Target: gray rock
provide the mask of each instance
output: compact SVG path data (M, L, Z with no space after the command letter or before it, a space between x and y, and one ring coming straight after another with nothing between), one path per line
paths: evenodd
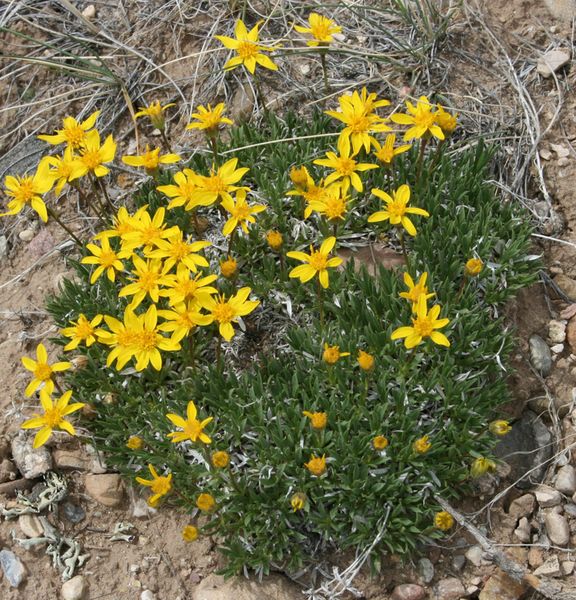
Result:
M27 514L23 514L18 519L18 525L24 535L29 538L34 538L42 536L44 532L44 529L40 520L37 515Z
M564 512L570 516L572 517L576 517L576 504L570 503L568 503L564 505Z
M76 450L72 451L63 449L55 449L52 454L55 467L59 469L68 470L91 471L92 459L80 450Z
M13 462L7 458L4 458L0 463L0 484L8 481L12 481L16 478L17 470Z
M483 551L479 544L471 547L467 550L465 554L465 558L472 564L477 567L481 566L486 564L486 563L483 557Z
M514 530L514 534L520 542L525 543L529 543L531 540L531 527L529 522L526 517L522 517L519 522L518 527Z
M570 528L567 519L562 515L552 512L550 512L545 515L544 523L545 522L546 531L551 543L557 546L566 547L570 540Z
M537 70L539 74L546 78L550 77L564 66L570 61L570 52L566 50L550 50L543 55L538 61L537 66Z
M72 523L76 524L80 522L85 518L86 514L83 508L80 506L66 500L61 506L61 508L65 518Z
M7 240L6 236L2 235L0 235L0 259L4 259L7 255Z
M93 499L102 504L109 507L116 507L120 505L124 497L124 485L119 474L90 474L85 477L85 485L86 491Z
M461 581L456 578L447 578L438 582L438 583L435 589L435 597L439 600L458 600L466 594L466 591Z
M548 336L552 344L560 344L564 342L566 338L566 323L561 321L555 320L551 320L548 325Z
M23 564L15 554L9 550L5 549L0 551L0 565L5 576L11 587L18 588L26 576L26 570Z
M52 461L50 453L45 446L35 449L32 448L32 438L27 437L23 432L12 440L12 453L14 461L18 469L26 479L34 479L44 474L48 471L52 469Z
M548 486L541 485L536 490L536 499L538 503L541 508L549 508L560 505L562 500L561 494L556 490Z
M429 584L433 580L434 576L434 566L432 562L427 558L422 558L418 560L418 571L422 579L425 584Z
M393 591L391 596L391 600L422 600L425 598L426 594L425 590L421 586L414 584L402 584L395 587Z
M514 481L519 481L516 485L519 489L527 489L542 481L546 474L547 462L552 457L552 437L550 432L539 417L531 411L525 411L520 419L514 423L511 431L499 441L494 450L496 456L510 465L511 469L510 478Z
M455 571L460 572L464 568L466 561L466 559L464 555L458 554L453 556L452 561L451 560L452 567Z
M539 576L558 577L562 575L562 573L559 562L558 557L554 555L547 560L539 567L534 571L534 575Z
M576 469L570 465L565 465L558 470L554 487L557 491L568 496L572 496L576 491Z
M521 519L523 517L529 517L533 512L536 504L535 497L531 494L525 494L514 500L510 505L509 510L510 516L517 520Z
M61 590L61 594L62 600L84 600L86 597L88 589L88 583L84 576L79 575L72 578L63 584Z
M540 372L543 377L547 377L551 371L552 365L552 358L550 349L544 340L538 335L534 334L529 338L529 342L531 361L535 369Z
M140 595L140 600L156 600L156 596L155 595L152 591L148 590L144 590Z

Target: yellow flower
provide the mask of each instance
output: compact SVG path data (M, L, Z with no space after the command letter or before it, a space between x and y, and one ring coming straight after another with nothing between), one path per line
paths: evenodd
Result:
M144 442L142 438L138 436L134 435L133 435L128 438L128 439L126 443L126 447L132 450L139 450L143 448L144 444Z
M340 358L351 355L349 352L340 352L339 346L330 346L328 343L324 343L324 348L322 357L323 361L330 365L337 363Z
M246 197L247 193L245 189L240 189L236 191L236 201L229 195L221 200L221 206L230 213L230 217L225 224L222 231L224 236L228 236L240 225L245 233L249 233L247 223L255 223L256 221L253 215L266 210L266 206L258 204L250 205L246 202Z
M219 35L215 36L226 48L234 50L238 55L228 60L224 66L224 70L231 70L242 65L253 75L257 65L272 70L278 70L277 65L267 56L262 52L272 52L275 48L267 48L259 44L258 31L261 22L258 23L248 32L245 25L241 19L238 19L235 26L234 34L236 39Z
M229 454L225 451L217 451L212 454L211 459L212 465L216 468L226 468L230 462L230 458Z
M183 528L182 533L182 539L187 543L195 541L198 537L199 533L197 528L192 525L188 525Z
M198 497L196 501L196 505L201 511L206 512L210 512L215 509L216 503L214 497L208 493L201 493Z
M334 206L338 207L338 203L329 197L337 192L339 197L341 193L337 184L326 186L324 180L321 180L317 186L312 177L308 175L306 183L304 186L295 185L295 189L287 191L287 195L291 195L302 196L305 200L307 205L304 212L304 218L306 219L313 213L312 204L322 208L329 202ZM344 200L344 209L346 208ZM340 200L340 207L342 203Z
M107 358L107 366L110 366L117 359L117 370L120 371L131 359L134 355L136 350L136 342L138 334L138 322L136 316L130 307L126 307L124 313L122 321L110 316L106 315L104 319L111 332L103 331L99 336L100 342L113 347Z
M406 271L403 277L405 285L409 288L407 292L400 292L399 296L408 300L412 303L412 312L416 312L420 296L424 296L426 300L433 297L436 293L428 293L428 289L426 285L428 274L427 272L422 273L416 285L411 277Z
M372 443L374 449L378 451L382 451L388 447L389 443L388 439L384 436L382 435L378 435L373 438Z
M324 454L322 457L317 457L313 454L312 454L308 463L303 464L310 472L312 474L318 477L322 475L326 472L326 458Z
M272 230L267 232L266 236L266 240L270 248L275 251L279 251L283 245L283 237L281 233L275 230Z
M210 316L200 313L200 308L195 300L189 300L188 303L182 302L174 304L171 310L158 310L158 316L166 320L158 326L158 331L172 333L171 338L174 341L179 342L186 337L198 326L206 326L212 323L213 319Z
M435 114L435 120L438 126L441 128L445 135L451 135L455 130L457 126L457 114L451 114L444 109L440 104L437 104L437 111Z
M316 13L311 13L308 17L309 28L296 25L294 27L297 32L301 33L310 34L314 39L307 41L307 45L312 47L321 46L326 46L333 41L333 35L342 32L342 27L337 25L333 20Z
M377 188L372 188L372 193L386 202L386 209L382 211L377 211L368 217L368 222L371 223L389 220L392 225L404 227L408 234L414 236L416 235L416 229L407 214L415 214L428 217L430 213L420 208L407 206L410 199L410 189L408 185L403 184L394 192L392 197L384 191Z
M156 246L158 241L164 239L169 238L177 234L180 229L176 226L166 228L164 221L166 211L164 207L159 207L152 217L147 210L137 212L138 218L133 218L131 224L131 229L123 233L121 237L122 241L122 248L126 250L134 250L142 246L145 252L151 252Z
M172 164L180 161L181 157L177 154L171 153L160 155L160 148L155 148L151 150L147 143L145 152L141 155L125 156L122 157L122 162L130 166L137 167L144 167L149 174L154 173L158 168L160 164Z
M478 258L470 258L465 264L465 272L466 276L471 277L475 277L479 275L483 268L484 264L482 260Z
M305 264L296 267L290 271L289 278L299 278L302 283L305 283L318 275L320 283L323 288L327 288L329 284L328 268L334 268L338 266L342 263L342 259L338 257L329 258L329 255L336 243L336 238L332 236L325 239L322 243L319 250L315 250L310 245L310 256L301 251L291 251L287 253L287 257L299 260Z
M236 275L237 271L237 261L231 257L226 258L228 259L221 260L219 264L220 266L220 271L223 277L228 279L232 279Z
M140 477L136 477L136 481L142 485L151 488L152 495L148 500L148 504L152 507L156 507L162 497L168 494L172 488L172 474L170 473L166 476L159 476L156 470L152 464L148 464L148 468L152 476L152 480L147 480Z
M41 162L43 161L48 164L50 168L48 174L56 185L54 191L56 195L60 194L65 184L76 179L81 176L83 169L82 165L78 159L73 153L72 147L68 146L65 150L62 156L47 156L43 158Z
M415 138L426 138L433 136L441 140L445 139L444 133L441 127L437 124L436 115L432 110L433 106L426 96L421 96L415 107L410 101L406 101L406 107L409 114L398 113L391 115L391 119L394 123L412 126L404 133L404 140L409 141Z
M325 428L327 424L327 413L323 412L314 412L314 413L307 411L303 411L303 415L309 418L312 428L316 430L321 430Z
M32 418L24 422L21 426L22 429L32 429L41 428L34 437L33 448L35 449L43 445L50 437L54 429L65 431L71 435L77 435L72 424L64 419L64 417L84 407L85 403L78 403L68 404L72 395L72 391L68 390L54 403L47 389L43 388L40 392L40 401L44 414L42 415L35 413Z
M360 349L359 348L357 361L361 369L365 371L371 371L374 367L375 361L374 356Z
M203 432L207 424L213 420L213 417L208 417L200 422L197 418L197 410L193 401L189 401L187 408L187 419L171 413L165 416L176 426L184 430L180 432L172 432L167 435L173 443L177 443L189 440L193 442L200 441L206 444L211 444L211 438Z
M145 261L137 255L135 253L132 258L134 269L130 278L132 282L122 287L118 294L119 297L133 296L130 306L133 310L139 306L148 295L153 302L157 303L159 299L160 287L164 285L169 281L166 268L162 261L158 259L153 259Z
M416 310L416 318L412 318L412 326L404 326L396 329L391 335L391 339L394 340L405 338L404 344L407 349L413 348L421 343L423 339L429 337L436 344L449 347L450 343L445 335L435 330L442 328L449 324L449 318L437 319L441 310L439 305L435 305L428 312L427 305L425 296L421 295L419 298Z
M159 295L168 298L171 306L175 306L183 302L192 301L199 302L202 298L206 298L218 293L218 290L209 285L217 279L217 275L210 275L203 277L200 272L193 278L190 277L190 272L185 264L178 265L176 274L166 275L162 283L165 289L160 290Z
M411 144L404 145L394 148L396 138L396 134L387 134L384 145L382 146L376 141L372 142L375 148L374 153L375 158L386 166L390 166L396 156L407 151L411 148Z
M299 190L307 189L312 183L313 185L313 180L305 166L299 167L292 167L289 174L290 179L296 188Z
M101 146L99 132L94 129L87 133L84 142L84 144L80 152L79 160L81 164L81 168L79 172L82 176L88 173L92 173L97 177L103 177L109 173L109 169L104 165L114 160L117 145L112 135L108 136Z
M454 524L454 520L451 514L445 511L440 511L435 514L434 521L434 527L442 531L447 531L452 528Z
M375 140L371 133L389 131L390 127L386 124L386 120L374 113L374 109L391 104L388 100L378 100L375 93L368 94L364 87L360 95L356 90L351 94L345 94L339 97L340 111L324 111L330 116L343 122L346 126L340 133L340 137L345 137L349 139L355 154L363 147L368 153Z
M353 157L358 153L355 151L351 153L350 137L340 136L337 143L338 155L334 152L328 151L325 159L319 159L312 161L316 164L327 167L334 170L325 179L325 184L329 185L339 180L342 182L342 190L345 195L348 190L351 184L357 192L363 192L363 185L358 172L364 172L364 171L378 168L376 164L362 163L358 163Z
M506 435L512 428L507 420L494 420L489 425L489 430L493 435L502 436Z
M489 471L494 471L496 468L496 463L490 459L482 457L477 457L473 462L470 469L472 478L476 478L483 475Z
M209 103L205 108L202 104L197 107L197 112L192 114L192 118L196 120L196 122L192 121L186 128L188 130L197 129L206 131L209 135L214 133L218 129L220 125L233 125L233 120L222 116L226 109L226 108L224 103L218 103L213 109Z
M33 210L39 215L43 222L47 222L48 218L48 214L46 206L41 196L49 191L53 187L54 180L50 173L49 163L41 161L34 175L26 175L19 177L15 177L10 175L6 176L4 183L5 188L4 192L8 197L13 198L7 204L8 211L0 214L0 216L10 216L20 213L26 205L30 205Z
M426 435L416 440L413 444L413 449L416 453L420 454L424 454L428 452L433 444L429 441L429 437L430 436Z
M201 177L189 168L186 168L174 174L173 178L175 185L168 185L158 186L156 189L172 199L167 206L168 209L184 206L185 210L189 211L201 205L208 206L214 202L211 196L206 196L200 201L197 196L198 184L201 180Z
M304 509L306 505L307 501L307 497L305 493L301 492L297 492L292 495L290 502L292 508L294 512Z
M81 264L99 265L91 275L90 282L93 285L98 279L105 271L109 281L115 282L116 271L120 272L124 270L124 265L121 259L129 257L132 252L124 250L117 252L112 249L107 237L101 238L101 247L94 244L86 244L86 249L90 251L93 255L82 258Z
M36 354L36 361L28 357L22 357L21 360L24 367L33 373L33 378L26 388L25 394L28 398L41 386L50 396L53 392L55 387L52 379L53 373L60 372L70 369L72 365L70 362L58 362L51 365L48 364L48 355L44 345L41 343L37 345Z
M227 199L231 201L231 192L242 189L235 185L250 170L247 168L236 168L238 161L237 157L229 160L216 169L212 167L209 176L198 176L196 181L197 187L194 193L194 201L198 205L207 206L219 201Z
M72 326L60 330L61 334L66 337L71 338L71 340L64 348L65 351L77 348L81 342L85 342L86 346L89 347L96 341L97 337L103 330L96 328L102 321L104 315L98 314L92 320L88 320L84 314L80 314L76 322L71 321Z
M197 273L197 267L209 267L208 260L196 252L212 245L207 241L199 241L191 242L189 238L185 240L183 231L176 227L166 238L158 239L154 243L157 248L147 253L147 258L158 259L164 259L164 263L167 270L171 269L175 266L179 267L181 264L191 271Z
M219 326L219 333L226 341L230 341L234 335L234 329L232 324L237 322L239 317L245 316L252 312L260 303L259 301L247 301L252 289L248 287L243 287L234 295L227 299L222 294L216 299L212 296L199 299L200 305L208 311L213 320L217 322Z
M135 231L138 224L139 224L141 215L147 210L147 204L138 209L134 215L131 215L124 206L120 207L117 213L113 218L113 226L111 229L102 231L95 235L95 239L99 240L105 238L109 239L117 237L121 237L127 233Z
M344 188L346 187L341 182L331 185L325 188L325 193L321 194L320 198L316 200L309 200L306 212L313 211L325 216L328 221L344 220L348 209L347 204L349 200Z
M163 131L165 127L165 121L163 113L166 109L176 105L172 103L162 106L158 100L154 100L148 107L139 107L139 112L135 113L135 118L146 116L149 118L153 126L161 131Z
M80 123L73 117L68 116L63 119L63 129L57 130L55 134L51 135L39 135L38 138L52 145L57 145L65 142L72 150L77 150L84 145L86 138L86 133L93 128L100 113L98 109L87 118L87 119Z

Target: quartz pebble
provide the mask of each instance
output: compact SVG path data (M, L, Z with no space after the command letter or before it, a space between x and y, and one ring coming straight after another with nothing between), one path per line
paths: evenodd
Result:
M408 583L410 584L402 584L395 587L393 591L391 596L391 600L423 600L426 595L425 589L418 585Z
M50 453L46 447L42 446L36 449L32 448L32 438L28 438L24 433L12 439L12 453L14 461L18 469L26 479L34 479L44 474L52 468L52 461Z
M425 558L421 558L418 562L418 571L422 579L425 584L429 584L434 578L434 565L429 559Z
M534 571L534 575L539 576L557 577L562 575L558 558L557 556L552 556L547 560L539 567Z
M466 591L461 581L456 578L447 578L438 582L435 592L437 600L458 600L466 594Z
M548 325L548 336L550 340L554 344L558 344L564 342L566 338L566 325L564 322L556 320L551 320Z
M552 361L550 349L544 340L538 335L534 334L529 338L529 342L531 361L534 367L540 372L543 377L547 377L551 371L552 365Z
M541 508L548 508L559 505L562 501L562 497L559 491L556 490L547 486L539 486L535 493L537 502Z
M552 544L562 547L566 547L570 540L570 530L567 519L563 516L554 512L551 512L545 515L545 525L547 534Z
M92 4L88 5L82 12L82 16L89 20L94 18L96 15L96 7Z
M531 538L531 529L529 521L526 517L522 517L519 522L517 527L514 532L514 534L520 542L525 543L529 543Z
M85 577L78 575L65 582L62 586L61 591L62 600L84 600L88 589L88 586Z
M572 465L565 465L558 470L554 487L557 491L568 496L572 496L576 491L576 471Z
M509 512L510 516L515 519L519 519L523 517L529 517L533 513L535 506L535 497L531 494L525 494L513 500L510 505Z
M25 242L29 242L33 239L35 235L35 231L31 229L25 229L19 232L18 236L20 240Z
M140 595L140 600L156 600L156 596L155 595L152 591L148 590L144 590Z
M550 50L543 55L538 61L537 66L537 72L541 75L546 78L550 77L570 61L570 53L566 50Z
M0 550L0 565L6 579L11 587L18 588L26 576L26 571L24 565L14 553L6 549Z

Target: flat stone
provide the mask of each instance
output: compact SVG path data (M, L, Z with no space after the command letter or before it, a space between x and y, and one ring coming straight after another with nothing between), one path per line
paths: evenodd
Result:
M82 12L82 16L89 20L93 19L96 15L96 7L92 4L88 5Z
M434 574L435 572L433 563L427 558L422 558L418 560L418 571L422 579L425 584L429 584L434 578Z
M548 336L551 343L556 344L563 343L566 338L566 323L561 321L555 320L551 320L548 324Z
M567 519L562 515L553 512L549 512L545 516L544 520L547 534L552 544L562 547L566 547L570 540L570 528Z
M86 514L85 510L80 506L73 503L69 501L65 501L61 506L62 511L65 518L72 523L76 524L80 522L85 518Z
M572 279L564 274L559 274L554 277L555 283L564 293L572 302L576 302L576 280Z
M464 555L460 554L458 554L453 556L451 563L454 570L458 572L462 571L466 563L466 559Z
M479 600L518 600L522 597L526 590L527 586L513 579L501 570L499 570L487 580L482 590L478 596Z
M65 582L62 586L61 593L62 600L83 600L86 598L88 590L88 583L85 577L78 575Z
M124 485L119 474L88 474L85 478L85 486L87 494L101 504L110 507L116 507L120 505L124 497Z
M13 459L18 469L25 479L34 479L44 474L48 471L52 469L52 459L49 451L45 446L35 449L32 448L33 438L20 434L12 440L12 451Z
M553 507L559 505L562 501L562 497L560 492L548 486L542 485L536 489L535 493L537 502L541 508L548 508Z
M544 562L544 554L542 549L534 546L529 549L527 560L531 568L536 569L541 566Z
M567 341L570 348L572 352L576 352L576 317L572 317L569 322L566 330L567 334Z
M486 565L491 564L490 561L484 558L484 552L479 545L476 545L471 547L466 551L465 556L468 561L475 566L478 567Z
M531 516L534 510L536 504L535 497L531 494L525 494L515 499L510 505L509 510L510 516L517 520L521 519L523 517L527 517Z
M80 450L73 451L61 449L55 449L52 454L54 465L56 468L64 470L71 470L90 471L92 463L92 459L88 457Z
M15 554L9 550L4 549L0 551L0 563L4 576L11 587L18 588L25 578L26 576L26 570L23 564Z
M576 491L576 469L571 465L565 465L559 469L554 486L556 490L565 495L572 496Z
M446 578L438 582L434 590L435 596L438 600L458 600L466 594L466 591L461 581L456 578Z
M552 359L550 349L544 340L538 334L534 334L529 338L529 342L531 361L535 369L544 377L548 376L552 367Z
M415 584L409 583L407 584L402 584L395 587L393 591L391 596L391 600L423 600L426 596L426 592L424 588Z
M576 562L572 561L563 561L561 564L562 575L566 576L571 575L574 571L576 564Z
M33 239L35 235L35 231L32 229L25 229L21 231L18 234L19 239L24 242L29 242Z
M559 562L558 557L554 555L547 560L539 567L534 571L534 575L539 576L558 577L562 576L562 573Z
M550 50L540 57L537 64L537 70L539 74L546 78L550 77L568 63L570 62L570 52L566 50Z
M222 576L211 574L204 578L192 592L192 600L302 600L302 591L283 577L278 575L271 575L260 582L256 579L247 579L238 577L225 580Z
M531 540L531 527L529 522L526 517L522 517L519 522L518 527L514 530L514 534L520 542L525 543L529 543Z
M29 538L34 538L43 536L44 533L44 529L40 520L37 515L27 514L23 514L18 519L18 525L24 535Z
M563 343L558 343L560 344L555 344L550 347L551 352L556 355L560 354L564 352L565 346Z
M144 590L140 595L140 600L156 600L156 597L154 593L150 590Z

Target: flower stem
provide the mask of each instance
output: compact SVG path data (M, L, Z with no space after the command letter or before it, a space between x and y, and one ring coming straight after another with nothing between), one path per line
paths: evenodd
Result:
M319 278L317 281L317 295L318 305L320 320L320 327L323 328L324 326L324 320L323 297L323 289L320 283Z
M236 231L236 227L235 229L233 229L230 235L228 245L227 255L230 259L231 255L231 250L233 243Z
M60 218L53 209L47 206L47 211L48 215L56 221L71 237L80 248L84 245L79 238L65 225Z
M422 171L423 161L425 150L428 142L428 138L421 138L420 145L417 166L417 170L416 181L419 182L421 175Z
M320 56L323 73L323 75L324 89L326 94L330 94L330 87L328 79L327 71L326 56L326 51L321 49Z
M209 142L212 152L213 156L213 160L216 166L218 166L219 162L220 162L217 144L217 139L215 134L207 134L207 138Z
M170 143L164 129L160 130L162 140L167 149L170 153L173 153L173 151Z

